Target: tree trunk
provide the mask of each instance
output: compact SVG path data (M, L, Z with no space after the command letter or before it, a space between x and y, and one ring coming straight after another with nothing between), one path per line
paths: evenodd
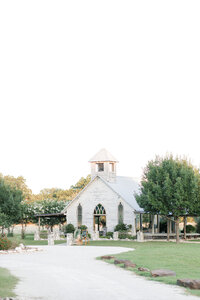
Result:
M184 240L186 240L186 230L187 218L188 217L184 216Z
M170 237L170 227L171 223L170 225L170 221L171 220L167 219L167 241L169 241Z
M22 219L22 224L21 235L21 239L24 239L25 237L24 225L24 221Z
M152 229L152 236L154 233L154 215L151 216L152 220L152 225L151 223Z
M175 220L176 224L176 243L179 243L179 220L178 216Z

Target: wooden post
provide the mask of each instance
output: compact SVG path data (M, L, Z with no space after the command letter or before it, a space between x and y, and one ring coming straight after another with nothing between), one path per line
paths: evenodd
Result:
M140 231L143 231L142 224L142 214L140 212Z
M160 233L160 219L158 214L157 217L157 233Z
M39 216L38 222L38 226L39 238L40 236L40 218Z
M171 222L168 218L167 221L167 240L168 242L170 238L169 234L170 232L170 228Z
M153 214L152 216L152 236L154 233L154 218L155 218Z
M184 216L184 238L186 241L186 230L187 218L188 217Z
M175 218L176 224L176 242L179 243L179 218L177 217Z

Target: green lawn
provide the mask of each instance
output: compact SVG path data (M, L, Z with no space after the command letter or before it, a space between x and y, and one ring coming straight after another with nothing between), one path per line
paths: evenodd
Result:
M139 272L136 267L133 271L140 275L148 277L150 280L154 280L170 284L176 284L177 278L185 278L200 279L200 244L191 244L183 243L177 244L173 242L148 242L140 243L129 241L95 241L90 243L90 246L113 246L133 248L136 250L127 252L116 255L117 258L123 259L127 259L137 264L137 267L146 267L151 270L160 268L169 269L175 271L177 275L176 277L168 277L152 278L149 273L145 272ZM190 291L194 294L200 296L200 290L198 291Z
M11 274L7 269L1 268L0 269L0 297L12 297L16 296L14 292L13 291L18 281L18 279L12 275Z
M23 244L28 246L29 245L37 246L38 245L48 245L48 241L46 240L35 241L34 238L34 234L26 234L25 239L21 239L21 235L16 235L13 237L9 237L10 240L14 241L16 240ZM59 244L66 243L66 240L59 240L54 242L56 243L54 244Z

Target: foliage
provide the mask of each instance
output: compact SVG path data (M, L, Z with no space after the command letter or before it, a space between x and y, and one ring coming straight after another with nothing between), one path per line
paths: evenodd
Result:
M8 239L6 235L1 235L0 238L0 250L7 250L11 248L12 244L12 242Z
M129 225L122 223L121 224L117 224L114 229L114 231L127 231L129 229Z
M136 196L137 201L141 207L145 208L145 211L157 214L167 215L172 214L173 216L177 216L184 215L188 213L193 213L199 209L198 202L198 179L195 175L194 168L188 162L184 160L175 159L171 156L163 158L157 157L155 161L150 161L146 167L143 176L141 184L141 194Z
M106 234L106 238L110 238L108 239L113 238L113 232L107 232Z
M200 217L197 222L196 231L198 233L200 233Z
M52 214L61 213L61 212L64 208L66 206L66 202L64 201L60 201L56 199L52 200L44 200L36 202L28 205L32 207L30 210L32 214L32 216L40 214ZM61 218L60 216L55 216L53 217L44 217L40 219L41 224L42 226L44 225L52 227L55 225L66 222L66 218L64 217ZM32 218L33 222L38 222L38 218Z
M5 228L17 223L18 223L21 217L21 203L24 198L23 194L21 190L16 189L16 187L12 187L5 183L4 179L0 178L0 220L1 218L0 227Z
M188 224L190 225L186 225L186 233L195 233L197 231L195 226ZM184 232L184 230L181 231Z
M132 235L125 232L119 232L118 237L120 239L136 239L136 236L132 236Z
M175 218L177 229L179 222L179 217L188 214L192 215L200 212L200 203L199 199L200 195L199 193L200 189L200 178L194 167L186 160L166 156L165 158L157 157L154 161L150 161L145 168L141 184L141 193L135 196L138 203L146 212L168 216L172 216ZM178 229L177 231L177 241L178 239Z
M72 224L68 224L64 226L64 232L65 234L70 233L74 233L75 229L74 225Z
M11 175L4 176L1 174L0 173L0 178L4 180L5 184L9 185L12 189L16 189L21 191L23 195L26 200L31 201L32 195L32 190L27 187L25 178L21 176L15 178L14 176L9 176Z
M81 232L87 229L87 226L86 225L82 225L78 227L81 231Z

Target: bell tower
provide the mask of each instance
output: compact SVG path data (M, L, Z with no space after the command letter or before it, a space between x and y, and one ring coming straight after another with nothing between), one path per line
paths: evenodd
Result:
M89 161L91 164L91 178L92 180L95 176L99 176L106 180L110 182L115 182L116 178L116 164L118 161L114 158L112 154L111 154L105 149L101 149L97 154L92 157Z

